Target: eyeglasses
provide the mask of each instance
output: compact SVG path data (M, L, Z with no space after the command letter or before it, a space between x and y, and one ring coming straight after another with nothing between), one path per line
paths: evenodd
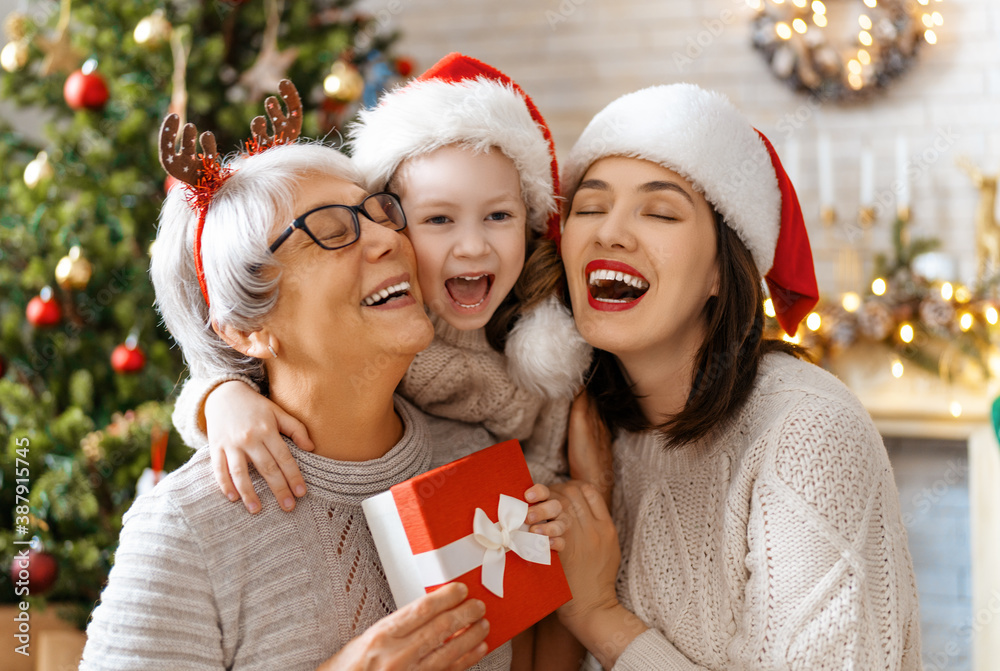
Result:
M358 205L354 206L338 204L327 205L315 208L296 218L278 238L271 244L269 249L273 254L296 229L304 231L317 245L327 250L341 249L355 243L360 237L359 212L374 223L382 225L394 231L402 231L406 226L406 219L398 196L392 193L380 192L368 196Z

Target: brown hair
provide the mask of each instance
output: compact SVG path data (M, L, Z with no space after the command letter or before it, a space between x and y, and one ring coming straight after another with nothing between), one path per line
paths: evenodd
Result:
M704 309L707 326L705 340L696 354L691 390L683 410L655 426L643 415L633 390L616 358L609 352L597 350L587 383L588 391L594 399L600 415L612 432L619 430L638 431L653 429L661 433L670 449L690 444L705 436L718 424L730 418L740 409L751 393L762 357L769 352L785 352L805 359L805 349L788 342L764 338L764 299L761 276L748 249L719 214L715 213L719 283L718 295L709 298Z

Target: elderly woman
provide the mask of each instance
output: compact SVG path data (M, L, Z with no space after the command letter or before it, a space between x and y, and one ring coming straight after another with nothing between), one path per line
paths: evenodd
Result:
M214 171L217 187L204 210L203 229L180 187L172 190L164 204L152 267L158 307L196 376L238 369L258 381L281 407L299 417L312 437L314 452L304 452L288 442L310 491L291 514L283 512L271 498L254 517L221 495L213 479L208 451L200 451L147 495L139 497L126 516L114 567L90 625L82 669L464 669L508 669L509 645L484 657L487 628L482 601L465 600L465 586L449 585L397 612L361 508L361 501L429 468L494 442L483 428L425 417L393 392L413 358L434 336L415 282L414 253L402 230L406 221L394 195L365 193L348 158L321 144L277 145ZM551 500L540 514L553 518Z
M727 670L920 669L920 636L914 576L891 468L881 439L862 404L833 376L803 360L789 343L764 338L764 274L782 326L791 334L817 298L811 255L796 195L769 143L723 96L685 84L644 89L616 100L594 118L568 156L563 183L569 206L560 247L576 322L583 337L600 351L588 387L603 418L616 433L613 448L615 487L611 512L592 487L569 484L562 495L573 519L561 557L575 598L560 610L560 619L606 670Z

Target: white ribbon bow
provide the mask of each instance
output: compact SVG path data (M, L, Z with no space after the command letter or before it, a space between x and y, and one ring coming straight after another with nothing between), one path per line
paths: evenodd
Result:
M502 598L504 578L506 551L513 551L524 560L534 563L548 565L552 562L548 538L544 535L528 532L525 522L528 511L528 504L516 498L500 494L497 523L492 522L486 512L479 508L475 510L473 525L473 538L485 549L482 562L482 583L491 592Z

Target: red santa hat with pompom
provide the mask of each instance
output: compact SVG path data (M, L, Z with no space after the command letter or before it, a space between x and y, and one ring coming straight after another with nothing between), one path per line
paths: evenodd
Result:
M688 83L649 87L617 98L594 117L568 155L563 174L564 194L573 195L591 164L603 157L620 156L645 159L671 169L692 182L749 249L768 286L779 324L788 334L795 334L798 324L819 301L811 249L797 195L770 142L722 95Z
M385 190L403 161L453 144L479 151L498 149L511 159L519 175L523 200L527 208L527 224L533 231L559 242L559 167L550 129L529 96L508 76L492 66L457 52L446 56L416 79L383 95L377 106L359 112L358 120L347 130L352 157L371 191ZM591 349L577 332L572 316L556 297L550 297L520 317L508 337L505 349L508 371L519 386L549 398L572 396L580 386L591 359Z

